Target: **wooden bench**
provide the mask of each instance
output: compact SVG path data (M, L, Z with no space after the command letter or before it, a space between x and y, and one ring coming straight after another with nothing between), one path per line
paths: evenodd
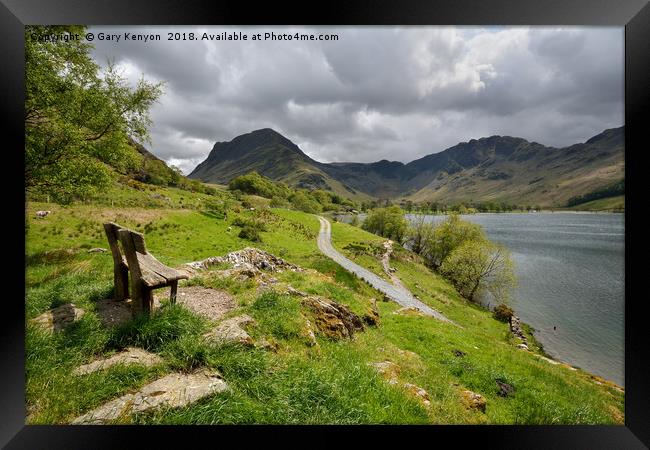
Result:
M153 298L152 291L158 288L171 287L170 301L175 304L178 280L188 278L188 276L163 264L147 251L143 235L114 223L105 223L104 227L107 235L114 261L114 272L115 294L116 300L125 300L128 296L128 274L130 273L130 286L133 314L142 313L150 314L153 304Z

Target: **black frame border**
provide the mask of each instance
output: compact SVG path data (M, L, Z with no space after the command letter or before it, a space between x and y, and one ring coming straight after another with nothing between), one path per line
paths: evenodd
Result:
M572 25L625 26L625 152L627 179L625 222L625 369L626 391L625 426L358 426L354 427L320 426L311 427L229 426L212 427L52 426L25 425L24 306L24 268L13 262L25 259L24 241L15 238L15 258L7 259L9 281L18 280L15 295L7 295L2 299L7 319L0 327L0 345L4 383L0 384L0 444L9 448L131 448L144 438L147 447L170 447L176 440L183 445L205 439L220 444L225 434L235 438L265 438L287 431L298 435L296 441L313 445L320 437L338 440L350 431L360 431L366 444L381 443L390 433L408 439L426 439L501 448L573 448L577 449L648 448L650 440L649 340L646 333L647 321L643 312L643 299L633 299L633 288L639 296L641 267L630 264L634 254L640 252L639 226L640 198L644 128L643 113L649 110L650 85L650 7L647 0L530 0L525 2L506 0L459 0L417 1L341 0L293 5L264 2L251 7L247 2L194 0L186 1L154 0L0 0L0 46L3 64L0 74L0 112L7 130L2 140L5 174L16 178L5 182L11 193L4 205L10 210L16 237L23 233L25 208L24 181L18 168L24 164L21 150L24 146L24 24L148 25L189 24L290 25Z

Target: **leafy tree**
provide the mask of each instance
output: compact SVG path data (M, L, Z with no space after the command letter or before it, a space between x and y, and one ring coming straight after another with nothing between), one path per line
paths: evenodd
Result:
M433 268L438 269L446 258L457 248L466 242L471 241L486 240L485 235L480 226L461 220L457 214L450 214L444 221L437 225L422 246L427 251L423 255L428 264Z
M428 251L429 247L433 241L432 240L434 229L434 225L429 222L425 222L425 215L418 215L407 228L406 239L411 250L427 259Z
M238 177L237 177L229 182L228 189L232 191L239 191L248 194L258 195L267 198L271 198L275 196L286 198L289 194L289 190L286 186L279 183L275 183L271 180L254 171Z
M371 210L364 222L362 228L368 231L394 240L398 242L402 242L404 236L407 228L407 222L404 216L403 210L398 206L394 205L384 208L378 208Z
M321 212L321 205L309 195L305 192L301 190L295 192L290 200L294 208L301 211L314 214Z
M443 262L440 268L440 272L449 279L463 296L472 301L481 293L488 292L496 299L502 302L507 301L511 289L515 286L516 280L512 261L508 250L504 247L485 240L470 240L455 248Z
M82 39L50 40L44 37L54 35L85 35L85 26L26 26L25 31L25 84L25 183L28 191L45 191L59 201L66 201L77 195L85 195L106 186L112 178L109 166L123 172L140 164L142 159L129 143L130 136L143 141L148 141L149 109L162 93L162 84L151 84L142 79L132 89L111 63L103 73L90 55L91 45Z

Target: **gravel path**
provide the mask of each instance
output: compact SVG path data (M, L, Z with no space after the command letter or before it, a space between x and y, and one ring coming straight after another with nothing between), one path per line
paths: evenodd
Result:
M320 222L320 230L317 241L318 246L322 253L336 262L344 268L358 276L366 281L376 289L380 291L397 303L405 307L414 307L421 311L425 314L434 317L439 320L447 322L452 322L439 312L431 308L413 296L405 287L395 286L368 270L348 259L338 252L331 244L331 225L324 217L317 216Z

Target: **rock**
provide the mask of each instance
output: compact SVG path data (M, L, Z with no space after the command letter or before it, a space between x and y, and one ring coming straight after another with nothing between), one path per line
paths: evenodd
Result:
M185 265L195 269L209 269L211 265L226 263L232 264L233 268L252 269L262 270L274 272L280 272L284 270L299 271L303 271L303 269L271 254L256 248L248 247L241 250L228 253L227 255L218 257L210 257L200 261L192 262Z
M89 253L96 253L107 252L108 250L104 248L99 248L99 247L97 248L92 248L87 251Z
M515 389L512 385L496 380L496 383L499 389L498 393L496 394L502 397L507 397L514 392Z
M368 311L362 318L363 322L370 326L378 326L380 323L379 311L376 305L376 301L373 297L371 300L371 305Z
M289 285L287 288L286 295L290 295L302 297L307 297L308 294L304 292L298 290Z
M419 355L416 353L408 350L398 349L397 348L397 353L404 357L406 357L412 359L419 359Z
M463 402L465 406L471 409L475 409L485 413L486 407L486 401L483 396L468 390L464 390L462 393Z
M415 316L425 316L425 314L417 308L413 307L402 307L392 313L398 315Z
M307 342L306 342L309 347L312 347L317 345L317 341L311 325L311 322L308 320L306 320L306 324L305 329L303 333L306 337L307 338Z
M378 373L388 380L393 380L397 381L400 371L400 367L396 364L390 361L386 360L381 362L369 363Z
M239 316L228 319L222 322L215 328L202 336L207 340L225 343L237 343L252 347L254 343L252 339L244 329L245 326L255 323L254 319L249 316L244 314Z
M526 344L522 343L518 344L517 347L518 349L529 350L529 348Z
M416 397L427 407L431 406L430 398L426 390L420 387L410 383L404 383L403 386L407 391Z
M51 214L51 211L47 210L49 211L37 211L36 213L36 217L41 218L45 218L47 215Z
M519 317L512 315L510 319L510 329L511 331L514 335L522 340L522 343L527 345L527 339L521 327L521 323Z
M385 302L390 302L391 300L389 296L385 294L384 294L382 298L382 301Z
M183 374L173 373L148 384L135 393L124 395L105 404L73 420L71 424L103 424L126 416L133 413L142 412L165 406L175 408L189 405L209 395L229 389L226 383L217 372L211 372L204 370L191 374Z
M139 348L130 347L108 358L101 359L88 364L86 364L76 368L72 373L76 375L83 375L106 369L117 364L137 364L147 366L151 366L162 363L164 361L158 355L151 353Z
M73 323L78 321L86 312L82 309L76 307L73 303L68 303L47 311L31 320L35 325L39 326L45 330L51 332L62 330Z
M456 349L454 351L453 349L453 354L457 357L463 357L467 354L466 353L460 350Z
M257 342L255 343L255 347L275 353L279 350L279 345L273 340L270 341L264 338L262 338Z
M301 301L302 305L308 307L311 311L313 315L315 324L317 329L326 336L332 339L351 338L355 331L363 331L365 328L362 319L351 311L347 306L338 303L332 300L327 300L316 297L306 297Z
M390 267L389 270L390 273L395 273L397 270L398 269L394 267Z

